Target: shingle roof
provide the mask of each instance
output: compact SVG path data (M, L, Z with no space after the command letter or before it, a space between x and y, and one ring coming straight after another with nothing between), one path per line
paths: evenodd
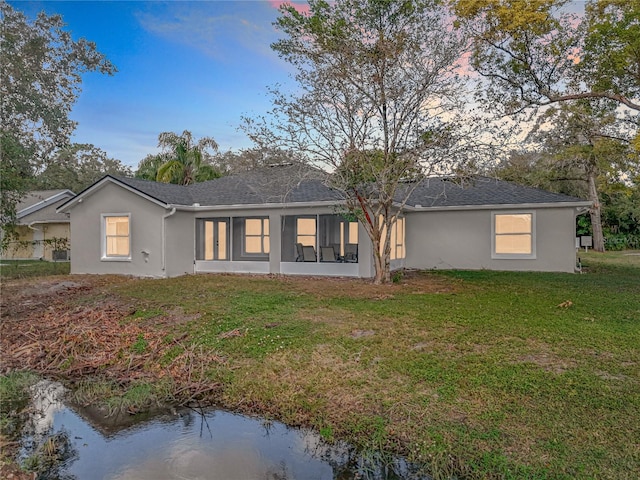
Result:
M343 198L339 192L326 186L323 182L326 178L326 173L300 165L277 165L279 166L266 167L201 183L190 185L189 189L194 202L204 205L228 205L278 203L291 203L325 201L337 201Z
M407 205L411 206L434 207L449 207L466 206L528 204L567 203L584 202L583 199L529 187L488 177L477 176L468 178L455 180L446 178L428 178L418 185L409 196ZM405 191L413 185L407 184L404 189L400 189L399 201L403 190Z
M45 206L44 208L38 209L31 213L25 215L20 218L18 224L27 225L33 223L69 223L69 216L65 213L57 213L55 209L70 199L66 197L52 204Z
M251 205L270 203L287 203L340 201L345 198L340 192L326 185L327 174L307 167L294 165L266 167L205 182L184 186L123 177L113 177L121 182L165 204L190 206L196 203L202 206ZM429 178L417 185L408 183L400 186L395 199L400 203L408 190L413 188L406 203L408 206L437 207L566 203L585 202L577 198L487 177L475 176L462 179Z
M115 176L111 176L120 182L129 186L163 203L181 205L190 205L194 203L186 186L127 177Z
M269 203L291 203L325 201L338 201L343 198L339 192L328 187L322 182L327 175L317 170L299 165L277 165L279 166L266 167L187 186L183 186L125 177L112 177L117 180L165 204L190 205L197 203L203 206L260 204Z
M60 193L69 191L66 189L56 189L54 190L44 190L30 191L25 194L20 200L16 207L16 211L19 212L22 210L44 201Z

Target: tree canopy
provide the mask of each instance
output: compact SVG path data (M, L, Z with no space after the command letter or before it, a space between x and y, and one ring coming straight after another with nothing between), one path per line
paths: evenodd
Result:
M625 195L618 195L620 191L633 192L626 187L637 181L640 174L640 159L629 137L630 130L625 128L610 108L599 108L596 102L583 99L548 109L540 120L536 129L529 135L530 150L513 153L509 160L499 165L496 171L501 178L553 191L586 198L592 201L589 224L593 238L595 251L605 251L604 229L602 224L603 208L606 208L608 225L613 225L615 221L611 214L611 201L616 199L625 204ZM603 207L603 194L607 203Z
M0 97L0 147L2 187L0 211L3 233L11 233L15 218L15 204L29 184L29 178L42 170L54 151L67 145L76 124L69 116L72 108L81 91L82 75L88 72L115 73L116 69L97 49L95 44L84 39L74 40L69 32L65 30L62 18L58 15L47 16L43 11L32 21L3 0L0 3Z
M52 159L41 173L31 181L30 187L36 189L55 189L66 188L78 193L107 174L113 175L132 176L131 169L117 159L109 158L105 152L91 144L72 144L55 152Z
M457 17L456 24L468 30L475 40L470 63L476 71L490 81L484 95L488 100L504 106L507 113L512 113L531 106L540 106L562 101L585 99L605 99L640 113L640 0L591 0L586 2L585 14L580 17L567 11L568 0L451 0Z
M246 120L245 129L257 143L300 152L310 161L332 171L332 185L346 193L348 211L359 218L373 244L376 282L389 281L391 231L399 213L394 204L406 189L398 189L402 183L433 171L444 170L453 157L444 153L452 143L456 132L443 118L451 114L460 85L457 73L457 62L465 47L463 40L447 26L447 10L437 3L428 1L346 0L335 2L310 0L308 14L302 14L290 5L283 5L275 25L285 36L271 47L295 69L298 92L292 95L273 88L274 109L267 118Z
M218 145L212 137L202 137L196 143L191 132L186 130L180 135L173 132L164 132L159 134L158 145L162 151L157 155L149 155L141 161L136 172L136 177L167 183L186 185L209 180L220 177L221 173L213 162L213 155L218 149Z
M588 197L593 203L591 222L596 250L605 250L601 221L601 201L599 192L608 185L623 178L630 179L629 172L637 167L640 148L640 0L588 0L582 14L571 13L571 2L567 0L540 0L525 2L518 0L450 0L457 17L455 23L470 35L473 40L470 64L484 81L480 85L478 97L486 107L500 114L514 115L523 112L531 112L536 120L533 135L537 140L536 167L542 171L525 175L525 181L543 177L553 177L567 185L568 181L577 182L579 195ZM537 128L546 123L548 132Z

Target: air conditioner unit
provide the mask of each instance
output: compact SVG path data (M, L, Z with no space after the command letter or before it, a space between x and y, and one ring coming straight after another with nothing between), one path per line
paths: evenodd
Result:
M69 255L69 254L68 250L54 250L52 253L52 257L53 261L68 261Z

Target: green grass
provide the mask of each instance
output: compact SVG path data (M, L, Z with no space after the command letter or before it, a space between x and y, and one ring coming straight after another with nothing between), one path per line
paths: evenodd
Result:
M120 293L164 306L175 305L200 316L186 327L192 340L228 357L229 365L212 368L210 375L226 380L223 402L232 407L251 403L257 409L292 423L311 424L330 437L345 438L367 449L403 452L415 460L430 462L436 475L467 475L472 478L632 478L640 474L640 454L637 447L640 430L640 257L617 252L604 254L581 254L586 274L473 271L429 272L404 276L393 286L377 287L345 282L344 287L327 291L325 281L210 275L130 284ZM421 291L419 285L434 282L450 286L446 292ZM374 332L360 337L353 331ZM237 336L224 336L235 329Z
M358 280L219 275L186 276L172 279L125 281L110 285L109 294L145 308L131 318L161 324L168 338L183 339L160 360L161 368L186 349L195 346L214 352L225 361L193 366L193 371L223 385L213 400L225 406L316 428L326 438L348 440L363 449L378 454L400 453L425 464L435 478L571 479L576 478L622 479L640 476L640 256L619 252L603 254L581 254L585 274L473 271L408 272L391 285L375 286ZM157 395L149 384L138 384L127 400L137 405L141 398ZM180 309L187 321L162 324L163 314Z
M130 383L126 389L112 380L103 378L91 379L84 378L77 383L70 395L70 400L79 405L101 405L106 409L108 417L117 413L135 413L154 408L164 403L171 395L171 385L168 380L152 383L142 380L137 380Z
M70 271L70 262L52 262L36 260L0 260L0 279L4 280L34 277L38 277L56 275L67 275Z

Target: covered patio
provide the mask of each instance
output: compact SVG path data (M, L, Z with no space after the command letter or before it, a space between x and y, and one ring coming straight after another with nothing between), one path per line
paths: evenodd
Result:
M195 252L195 272L281 273L286 274L348 276L360 276L359 241L358 223L337 214L300 214L296 215L226 216L196 219Z

